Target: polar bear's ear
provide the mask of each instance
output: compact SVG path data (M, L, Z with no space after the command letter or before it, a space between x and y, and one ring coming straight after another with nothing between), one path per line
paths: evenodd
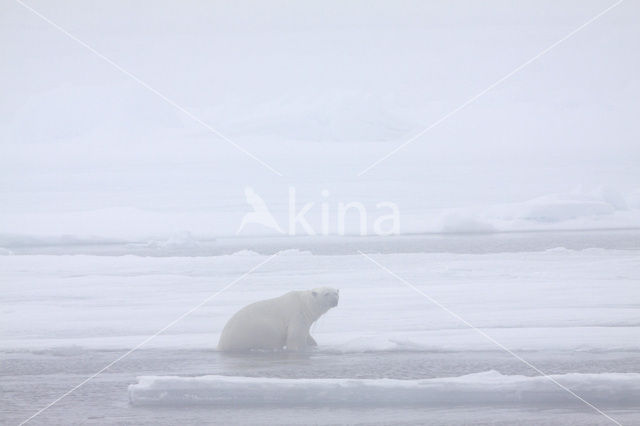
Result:
M317 296L317 292L316 291L312 291L312 294L315 298Z

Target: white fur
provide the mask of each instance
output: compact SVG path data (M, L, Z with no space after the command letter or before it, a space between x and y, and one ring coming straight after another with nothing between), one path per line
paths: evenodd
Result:
M276 298L256 302L241 309L228 321L223 330L217 348L222 351L242 351L254 349L282 350L285 346L287 350L298 351L317 345L309 333L310 326L322 315L338 303L339 291L328 287L323 287L304 291L292 291Z

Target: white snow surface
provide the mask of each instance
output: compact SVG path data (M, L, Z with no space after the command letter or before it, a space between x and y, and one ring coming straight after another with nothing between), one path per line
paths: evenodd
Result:
M194 377L160 376L143 376L138 378L138 383L129 386L129 399L132 405L197 405L246 406L277 405L294 406L298 405L317 406L345 405L354 406L364 405L383 406L420 406L492 404L541 404L565 406L576 401L574 396L559 388L550 380L555 380L593 403L614 402L619 405L634 403L640 398L640 374L635 373L569 374L542 376L503 375L495 370L455 377L447 377L418 380L374 379L294 379L221 376L217 375Z
M640 257L637 251L594 249L576 251L561 248L539 252L475 254L420 253L410 254L370 254L379 262L514 351L640 352L640 314L636 303L640 276ZM28 255L0 257L0 279L3 283L0 351L55 349L76 351L86 349L123 349L132 347L260 263L268 257L256 254L207 257L69 256ZM249 303L294 290L327 285L341 289L341 301L311 328L322 352L340 353L390 351L501 351L495 345L360 255L320 256L294 250L295 256L276 255L272 260L238 282L142 348L215 348L221 329L233 313Z

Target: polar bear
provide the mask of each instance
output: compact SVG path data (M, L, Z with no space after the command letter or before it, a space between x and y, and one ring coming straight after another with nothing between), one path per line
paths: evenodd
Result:
M279 350L285 348L290 351L301 351L311 346L318 346L309 333L310 327L317 319L331 308L337 306L339 298L339 290L328 287L321 287L303 291L291 291L279 297L256 302L245 307L232 316L223 329L218 345L218 351L244 351L254 349Z

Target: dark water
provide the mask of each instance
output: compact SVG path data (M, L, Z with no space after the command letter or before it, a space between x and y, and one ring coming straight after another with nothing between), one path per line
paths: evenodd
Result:
M307 378L337 377L418 379L432 377L455 376L494 369L503 374L536 375L525 364L501 352L477 353L384 352L356 354L269 354L223 355L212 351L194 350L154 350L136 351L34 419L31 424L158 424L165 425L188 424L429 424L455 425L460 424L611 424L607 419L578 402L570 406L451 407L444 409L412 407L380 408L278 407L134 407L129 405L127 385L135 383L139 375L168 375L195 376L207 374L260 377ZM18 424L120 355L121 351L94 351L77 349L64 352L15 352L3 354L0 370L2 389L2 424ZM588 372L637 372L638 364L637 354L556 354L529 352L521 355L547 373ZM640 419L640 401L637 407L599 407L628 424L637 424Z
M0 235L0 247L4 247L17 254L73 254L118 255L129 254L147 256L211 256L231 254L241 250L249 250L268 255L289 249L298 249L321 255L355 254L359 251L374 253L486 253L538 251L559 247L577 250L592 248L640 250L640 229L612 230L517 232L475 234L424 234L393 236L296 237L228 238L209 240L188 241L177 246L163 246L161 242L87 241L68 239L46 241Z

